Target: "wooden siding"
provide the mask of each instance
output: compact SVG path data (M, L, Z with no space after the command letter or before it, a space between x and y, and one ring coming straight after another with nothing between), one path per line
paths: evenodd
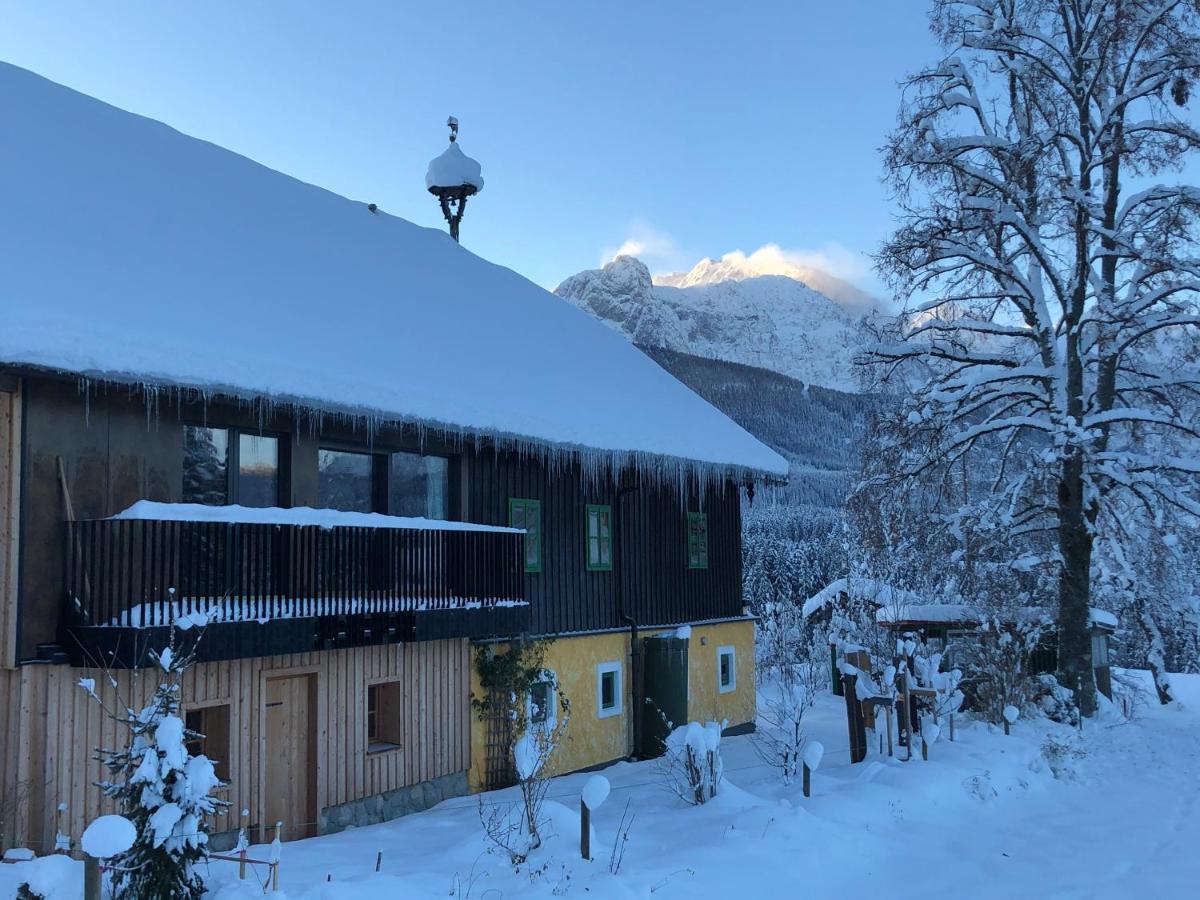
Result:
M470 764L469 647L466 640L362 648L200 664L187 672L181 689L184 709L229 704L230 726L228 809L213 823L216 831L238 828L242 808L249 809L248 825L267 825L266 702L269 679L302 675L315 675L316 762L315 785L317 810L468 769ZM0 829L39 852L50 852L57 826L77 841L88 821L110 808L92 783L102 776L102 765L93 759L95 747L114 745L121 739L117 727L77 685L80 677L97 677L98 692L108 701L114 693L95 671L63 666L34 665L0 671L0 809L15 819ZM366 753L366 685L397 680L402 689L402 747L379 753ZM135 708L145 704L158 679L150 672L115 671L122 698ZM285 838L293 837L306 823L285 823ZM54 811L61 802L68 807L59 826ZM28 802L12 803L23 792Z
M467 517L474 522L508 525L508 500L515 497L541 500L542 572L526 574L526 598L531 604L535 634L552 634L625 627L619 613L620 605L642 625L667 625L742 615L740 494L730 481L715 487L691 487L686 504L675 486L646 483L620 494L610 478L591 485L576 466L554 471L534 460L484 449L470 460ZM613 571L587 571L584 516L588 504L605 504L613 507L615 548ZM708 568L689 570L687 555L687 511L708 515Z
M20 515L21 425L21 395L18 380L12 391L4 390L5 385L0 385L0 669L16 665L18 574L18 542Z

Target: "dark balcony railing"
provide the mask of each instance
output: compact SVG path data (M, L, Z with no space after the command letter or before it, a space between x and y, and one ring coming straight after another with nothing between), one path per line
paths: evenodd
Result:
M66 584L71 625L87 627L155 628L175 624L204 624L332 617L379 618L393 614L508 607L524 605L523 535L509 531L341 527L328 528L312 525L108 519L67 524Z

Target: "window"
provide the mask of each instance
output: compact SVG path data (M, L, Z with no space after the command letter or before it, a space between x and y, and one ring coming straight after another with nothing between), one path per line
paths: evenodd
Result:
M611 661L597 664L597 717L604 718L620 715L622 709L621 666L620 661Z
M588 505L586 509L587 557L587 570L606 571L612 569L612 540L611 507L604 505Z
M235 504L256 507L278 506L280 499L280 472L279 441L277 437L232 429L185 425L184 430L182 498L184 502L218 505Z
M402 718L401 714L403 699L401 682L388 682L368 685L367 692L366 726L367 734L367 753L381 752L402 747Z
M548 730L554 728L557 718L557 694L555 674L549 670L542 670L537 679L531 684L527 699L527 718L530 725L534 727Z
M240 433L239 438L238 488L235 501L240 505L251 507L270 507L278 505L280 496L279 481L279 451L277 438L255 434Z
M735 650L734 646L722 646L717 649L718 687L719 693L727 693L736 690L736 673Z
M541 536L540 501L520 498L511 498L509 502L509 527L522 528L526 531L524 543L525 551L525 563L524 568L526 572L541 572Z
M449 459L436 456L423 456L417 453L397 452L390 455L389 513L398 516L420 517L443 520L448 518Z
M376 499L377 471L375 454L321 448L318 452L318 479L317 483L318 507L357 512L377 512Z
M210 505L225 505L229 503L228 440L228 431L224 429L184 425L183 502Z
M1105 667L1109 665L1108 652L1108 638L1106 634L1097 632L1093 632L1091 637L1092 655L1092 664L1094 668Z
M187 710L185 714L185 729L191 733L185 742L189 754L193 756L205 755L213 762L215 775L223 781L229 781L230 715L230 707L227 704Z
M707 517L705 513L688 512L688 566L692 569L704 569L708 568Z

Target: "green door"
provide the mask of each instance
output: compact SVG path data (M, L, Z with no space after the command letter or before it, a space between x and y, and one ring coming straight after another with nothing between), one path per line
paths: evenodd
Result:
M642 641L645 701L643 711L642 746L639 753L642 758L660 757L664 752L664 741L670 730L688 723L688 638L654 637Z

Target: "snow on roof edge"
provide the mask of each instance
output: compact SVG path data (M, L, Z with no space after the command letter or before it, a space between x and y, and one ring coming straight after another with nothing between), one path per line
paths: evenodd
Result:
M692 475L709 482L727 477L778 484L787 483L789 466L785 463L782 471L749 466L737 463L662 454L638 450L593 447L485 427L472 426L363 407L350 407L322 399L276 394L230 385L188 383L165 375L137 375L122 372L80 371L47 365L0 359L0 369L78 379L83 394L96 384L115 385L136 388L144 392L146 404L158 406L158 392L165 390L202 399L206 404L220 398L253 404L265 404L268 415L280 407L319 421L326 416L344 421L373 435L383 426L416 428L422 432L429 431L464 446L473 441L477 448L482 441L492 441L501 449L553 462L564 456L577 455L585 474L607 470L614 473L630 466L637 471L654 473L662 480Z

